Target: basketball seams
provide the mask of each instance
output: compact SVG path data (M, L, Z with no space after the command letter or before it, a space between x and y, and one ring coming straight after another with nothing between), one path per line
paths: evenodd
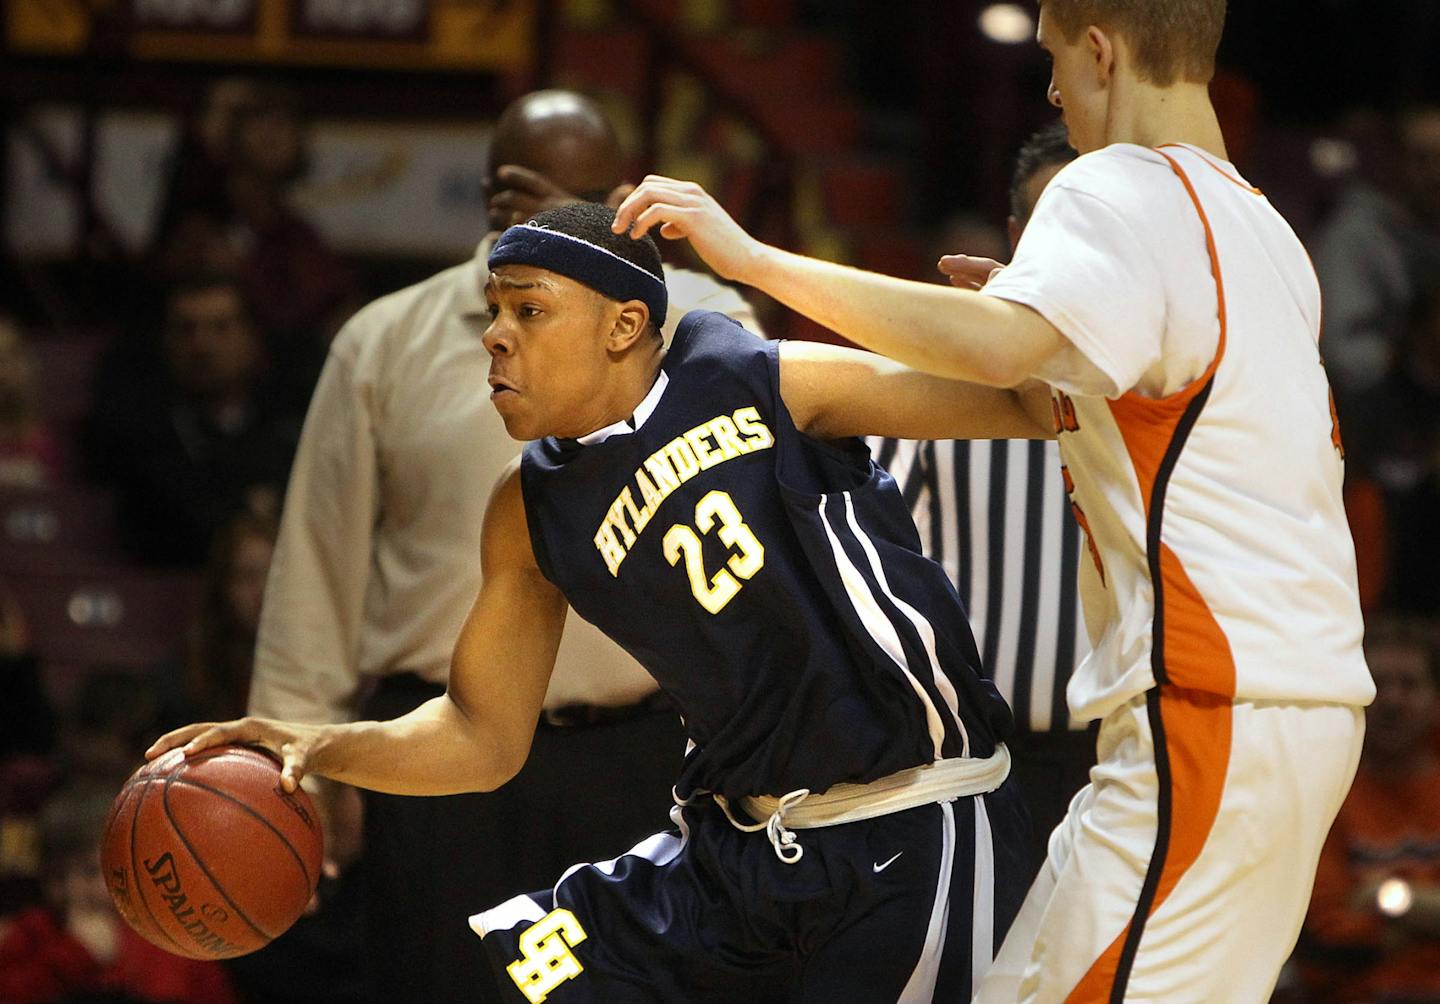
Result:
M172 783L200 789L226 800L244 811L271 831L293 857L300 868L309 888L313 892L316 886L316 881L312 881L309 870L303 857L289 840L269 819L242 800L205 782L178 776L167 780L167 784Z
M132 779L125 784L117 795L107 815L102 833L108 833L118 822L123 814L132 790L136 785ZM104 848L102 844L102 856Z
M199 869L216 892L225 902L239 919L267 943L277 936L268 933L260 928L234 901L212 873L203 859L191 843L171 811L168 800L169 789L172 784L186 782L176 776L177 772L164 780L161 805L173 832L184 846L192 861Z
M264 750L245 747L222 747L194 757L176 757L170 765L145 764L126 780L108 812L100 856L111 895L121 907L116 876L131 871L129 902L121 913L148 941L185 958L211 959L212 955L200 954L169 927L165 912L156 910L143 879L150 864L140 854L163 850L156 840L172 843L175 866L182 866L186 857L210 886L217 911L222 903L260 942L235 954L245 954L262 947L290 927L296 913L271 935L246 912L259 909L261 920L269 916L270 906L284 900L259 899L242 907L216 877L227 872L221 865L233 859L222 846L207 847L207 828L219 820L222 829L243 828L249 820L258 821L294 860L306 887L305 900L313 893L319 877L320 836L313 817L298 803L292 805L281 790L258 775L278 772L279 761ZM277 882L244 869L229 876L240 900L256 880L271 893L285 895ZM287 834L294 824L272 804L274 795L281 796L305 824L292 840ZM186 769L210 760L220 761L216 777L200 781ZM150 804L150 782L164 782L157 805ZM195 795L170 797L172 784L197 790ZM206 846L208 856L220 863L215 873L198 849ZM263 834L257 830L243 844L264 843ZM277 856L270 858L269 867L284 872ZM231 805L243 811L244 816L235 816ZM286 881L291 892L296 892L292 878ZM235 787L233 794L216 785ZM248 852L235 847L242 860ZM193 832L188 834L181 824L191 825ZM313 866L307 860L306 853L317 860ZM197 817L191 810L192 804L202 813ZM201 808L208 800L215 808Z
M164 927L154 913L145 894L144 886L139 877L141 873L136 858L136 833L140 810L148 793L149 782L161 780L152 776L146 779L145 789L136 801L136 807L130 823L130 860L132 873L135 877L134 886L149 918L153 929L163 935L175 948L176 953L186 957L195 958L195 956L177 941Z

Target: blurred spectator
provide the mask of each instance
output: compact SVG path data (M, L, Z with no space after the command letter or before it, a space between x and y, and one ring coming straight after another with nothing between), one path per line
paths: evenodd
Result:
M1440 762L1434 742L1440 704L1440 658L1434 624L1397 622L1372 626L1367 633L1365 652L1377 686L1377 698L1367 712L1367 735L1359 773L1322 852L1302 950L1306 980L1318 1002L1412 1002L1440 1000Z
M113 909L99 862L99 844L105 817L114 789L75 786L55 796L44 810L42 828L43 862L46 881L46 902L0 920L0 999L9 1004L37 1004L96 999L183 1004L228 1004L235 1000L224 971L217 963L180 958L150 944L130 929Z
M285 390L302 408L324 361L329 340L359 301L357 285L348 266L328 247L320 233L290 206L289 189L307 170L306 134L292 94L282 87L227 78L212 85L203 111L177 155L171 190L157 235L157 262L164 277L171 278L197 267L235 272L251 303L259 329L269 340Z
M24 340L17 324L8 317L0 316L0 487L32 488L53 485L61 480L63 467L59 442L40 417L37 410L37 385L35 361Z
M59 771L54 761L38 756L25 755L0 759L0 928L4 927L4 918L43 901L44 897L41 869L39 814L47 796L59 780Z
M1374 484L1382 494L1386 560L1385 607L1430 615L1440 614L1440 535L1433 533L1434 515L1440 511L1440 288L1439 284L1421 291L1397 354L1383 379L1372 389L1355 397L1341 413L1353 478Z
M168 692L161 728L173 728L191 721L226 720L244 716L246 710L261 602L278 530L274 515L241 512L216 535L205 573L204 592L198 617L190 629L178 660L164 671Z
M78 693L63 713L60 735L59 756L67 778L83 778L112 785L115 790L143 760L143 752L156 733L161 703L160 696L144 677L129 669L95 666L84 675Z
M42 686L39 663L31 647L27 623L16 598L0 582L0 918L40 899L39 868L38 809L58 776L58 768L50 756L56 748L57 720Z
M55 749L56 724L54 715L43 690L38 659L32 647L27 621L16 597L0 581L0 763L14 755L51 753Z
M1383 379L1403 337L1405 321L1420 294L1440 282L1440 105L1411 108L1400 116L1396 128L1397 185L1394 195L1357 181L1342 197L1340 205L1315 242L1315 262L1325 296L1324 351L1332 379L1345 396L1367 390Z
M131 380L113 380L98 391L91 433L92 469L118 488L117 520L123 540L137 557L150 563L197 565L205 559L214 534L240 510L274 511L284 484L299 432L299 419L286 413L264 382L265 355L242 290L233 280L212 273L177 283L168 297L160 367L152 374L137 370Z
M154 232L162 239L172 237L183 220L195 218L201 221L223 218L226 211L224 184L229 162L228 150L237 115L243 109L256 103L259 96L256 82L247 78L229 77L216 80L207 88L199 111L186 122L178 145L169 163L169 177ZM210 242L201 240L199 249L214 251L226 260L209 262L214 268L234 263L224 252L223 241ZM180 236L169 249L181 248L203 235L198 228L194 234ZM195 256L183 254L182 267L193 267Z

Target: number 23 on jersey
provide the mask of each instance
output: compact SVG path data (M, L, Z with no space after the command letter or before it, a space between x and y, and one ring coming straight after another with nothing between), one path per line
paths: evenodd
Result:
M712 614L718 614L740 591L744 581L750 579L764 567L765 549L747 525L729 493L715 489L703 497L695 508L694 527L680 523L671 526L663 538L663 552L670 565L677 566L683 558L692 593L701 606ZM722 567L710 576L704 564L702 537L713 531L732 552Z

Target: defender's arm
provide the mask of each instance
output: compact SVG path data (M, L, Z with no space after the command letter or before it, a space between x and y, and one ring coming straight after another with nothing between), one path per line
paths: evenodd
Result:
M786 342L779 347L781 394L798 428L817 439L873 435L909 439L1053 439L1049 389L1034 380L1012 390L941 378L922 373L872 353L818 343Z
M747 234L699 185L651 175L620 205L614 230L640 237L656 226L666 239L687 238L710 267L722 276L758 288L793 309L854 342L927 373L994 387L1016 387L1068 344L1058 329L1031 308L969 291L892 278L797 255L761 243Z

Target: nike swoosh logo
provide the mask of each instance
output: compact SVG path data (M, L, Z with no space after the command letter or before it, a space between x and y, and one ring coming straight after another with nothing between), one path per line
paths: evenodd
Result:
M885 870L899 858L904 853L903 851L898 853L882 864L875 864L872 866L874 874L879 874Z

